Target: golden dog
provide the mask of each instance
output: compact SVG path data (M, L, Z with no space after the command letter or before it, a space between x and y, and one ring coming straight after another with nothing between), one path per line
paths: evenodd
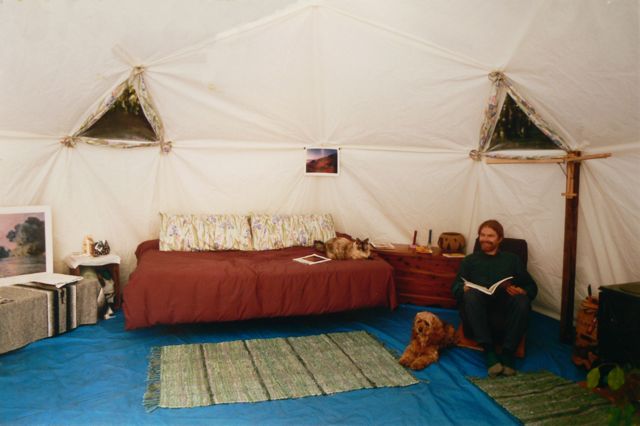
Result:
M417 313L414 320L410 342L399 361L402 365L415 370L420 370L439 360L439 349L455 344L455 330L453 326L445 323L432 313L427 311Z

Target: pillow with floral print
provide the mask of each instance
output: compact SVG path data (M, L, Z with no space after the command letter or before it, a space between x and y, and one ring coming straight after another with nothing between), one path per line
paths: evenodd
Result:
M203 214L176 214L160 213L161 217L160 238L160 251L206 251L229 250L243 250L247 251L253 249L248 215L221 214L217 215Z
M326 241L336 236L333 219L330 214L285 215L281 214L252 214L250 218L253 246L255 250L266 250L277 249L295 246L312 246L314 240Z

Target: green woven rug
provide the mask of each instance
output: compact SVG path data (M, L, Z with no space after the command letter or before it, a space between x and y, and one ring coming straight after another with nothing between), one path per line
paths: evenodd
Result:
M366 332L361 331L325 334L301 337L260 339L213 343L155 347L151 348L147 390L144 396L144 407L150 412L158 407L178 408L242 402L254 402L330 394L358 389L413 385L418 382L381 343Z
M608 416L610 405L609 401L575 383L555 375L547 371L532 373L521 373L511 377L487 378L476 378L470 377L469 380L477 386L511 414L527 425L608 425Z

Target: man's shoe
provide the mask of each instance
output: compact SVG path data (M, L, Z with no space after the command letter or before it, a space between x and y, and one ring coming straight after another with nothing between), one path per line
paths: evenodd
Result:
M509 377L513 376L517 374L515 367L515 357L513 351L504 350L500 358L500 360L503 365L503 369L502 374Z
M492 378L498 376L503 373L504 369L502 364L499 362L494 364L488 368L488 376Z
M487 365L489 377L495 377L501 374L503 370L502 364L496 354L494 350L485 350L486 365Z
M505 366L507 365L503 366L502 374L509 377L514 376L517 374L517 370L509 366Z

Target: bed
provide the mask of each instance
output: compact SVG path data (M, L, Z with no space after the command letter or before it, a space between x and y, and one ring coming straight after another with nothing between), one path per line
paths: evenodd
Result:
M241 251L237 250L196 252L176 251L159 251L159 240L150 240L140 244L136 250L137 266L124 290L123 305L127 330L163 324L230 321L258 318L321 314L381 306L393 309L397 308L396 290L391 266L381 259L333 261L310 265L296 262L292 259L315 253L312 247L292 247L275 250L253 251Z

